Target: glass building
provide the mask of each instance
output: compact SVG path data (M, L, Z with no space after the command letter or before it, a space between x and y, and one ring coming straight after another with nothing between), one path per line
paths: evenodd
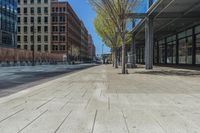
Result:
M0 47L15 47L16 45L17 26L17 0L0 0Z
M150 34L153 34L153 57L145 56L145 54L149 55L148 52L146 54L145 47L149 44L145 37L146 33L146 18L136 21L136 26L133 28L136 45L136 55L137 63L145 63L146 58L153 59L153 64L186 65L200 65L200 19L199 15L200 11L200 4L199 0L195 0L191 1L183 0L178 1L168 0L163 1L159 0L158 1L154 0L151 2L153 3L148 9L148 1L152 0L141 0L141 5L143 6L138 6L138 13L145 13L148 17L152 17L153 29Z

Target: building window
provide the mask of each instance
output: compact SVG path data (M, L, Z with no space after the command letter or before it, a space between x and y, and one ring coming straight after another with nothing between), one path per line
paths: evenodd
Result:
M45 45L44 47L44 51L48 51L48 45Z
M40 4L41 4L41 0L37 0L37 3Z
M27 43L28 41L28 37L26 36L24 36L24 42Z
M18 17L18 24L22 23L21 22L21 19L22 18Z
M31 23L34 23L34 17L31 17Z
M159 48L159 63L165 63L165 40L162 40L158 42Z
M38 51L41 51L41 45L38 45L37 48Z
M27 14L27 8L24 8L24 14Z
M28 20L28 18L26 17L24 17L24 24L27 24Z
M31 7L30 10L31 14L34 14L34 7Z
M39 17L37 18L38 24L41 24L41 17Z
M17 36L17 41L20 42L21 42L21 36Z
M27 26L24 26L24 33L27 33L28 31L28 30Z
M189 30L182 32L178 34L179 48L179 64L192 64L192 29L189 29Z
M196 64L200 64L200 34L197 34L196 37Z
M41 43L41 36L39 36L41 35L37 36L37 42Z
M48 23L48 17L44 17L44 23Z
M34 4L34 0L31 0L30 3L33 4Z
M27 4L27 0L24 0L24 4Z
M41 26L38 26L37 29L38 33L41 33Z
M44 13L47 14L48 14L48 7L44 7Z
M44 38L44 42L47 43L48 41L48 36L45 35Z
M48 0L44 0L44 3L47 4L48 4Z
M47 33L48 33L48 26L44 26L44 32Z
M18 33L22 32L21 31L21 27L19 25L18 29Z
M38 7L37 9L37 13L40 14L41 14L41 7Z
M20 14L21 13L21 9L19 8L17 8L17 13Z
M26 45L24 45L24 49L27 50L28 48L28 46Z
M35 36L31 35L31 39L30 37L32 44L34 41L34 37Z

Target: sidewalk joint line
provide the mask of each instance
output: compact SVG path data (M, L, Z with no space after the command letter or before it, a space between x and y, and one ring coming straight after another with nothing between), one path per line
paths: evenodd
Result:
M56 129L54 132L55 133L59 132L58 131L64 123L69 116L72 112L72 110L71 110L64 119Z
M96 121L98 110L96 110L93 122L91 133L94 133L94 130Z
M39 106L34 110L37 110L39 109L50 102L54 99L56 98L54 97L52 98Z
M25 109L20 109L22 110L19 110L16 112L12 114L1 120L0 119L0 123L1 123L6 120L19 113L23 111Z
M22 132L22 131L34 122L47 112L49 110L47 110L43 112L30 122L24 127L17 132L18 133Z

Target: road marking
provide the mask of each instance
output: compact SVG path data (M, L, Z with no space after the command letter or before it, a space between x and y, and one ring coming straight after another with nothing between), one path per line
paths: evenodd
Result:
M72 110L71 110L64 119L61 123L56 129L54 132L55 133L59 132L58 131L64 123L69 116L72 112Z
M6 120L19 113L23 111L25 109L22 109L12 114L1 120L0 119L0 123L1 123Z
M96 121L98 110L96 110L93 122L91 133L94 133L94 130Z
M54 99L56 98L54 97L52 98L39 106L34 110L37 110L39 109L50 102Z
M34 119L21 129L16 133L18 133L22 132L22 131L34 122L47 112L49 110L47 110L43 112Z

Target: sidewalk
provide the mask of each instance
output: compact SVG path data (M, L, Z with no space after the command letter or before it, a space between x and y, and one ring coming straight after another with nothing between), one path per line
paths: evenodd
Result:
M141 68L130 70L128 75L120 75L121 69L114 69L109 65L107 66L98 66L65 76L57 79L22 91L7 97L0 98L0 133L200 133L200 71L181 69L158 67L151 71L147 71Z

